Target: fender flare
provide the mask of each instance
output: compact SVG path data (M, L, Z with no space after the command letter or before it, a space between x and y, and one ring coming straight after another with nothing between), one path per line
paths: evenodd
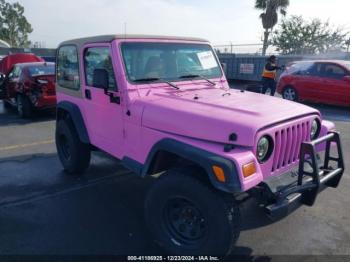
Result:
M167 138L159 141L152 148L145 163L141 164L129 158L125 157L123 158L123 162L126 166L139 174L140 176L145 177L149 172L153 160L156 156L157 152L164 151L178 155L178 156L191 161L204 169L208 175L211 183L214 187L222 191L229 192L242 192L241 185L236 167L233 161L230 160L216 154L196 147L176 140ZM220 182L217 180L213 170L213 165L221 167L224 171L226 179L225 183Z
M58 115L59 110L63 110L67 112L70 116L72 120L74 126L78 134L81 141L82 142L86 144L90 144L90 141L87 129L79 107L75 104L71 102L67 101L62 101L57 104L57 119L58 121L59 113Z

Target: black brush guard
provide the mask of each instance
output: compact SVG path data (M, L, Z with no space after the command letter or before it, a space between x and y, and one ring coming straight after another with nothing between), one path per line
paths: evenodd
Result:
M329 132L328 134L313 141L301 143L299 167L297 177L297 183L292 184L289 186L285 187L280 191L274 192L267 205L265 205L265 210L269 216L275 219L284 216L288 214L299 206L303 204L311 206L315 203L318 193L327 187L337 188L344 172L344 162L339 132ZM323 165L319 166L317 159L316 145L326 142L326 147ZM336 145L337 157L331 156L331 146L333 142ZM330 163L331 161L336 163L337 168L331 168ZM306 163L310 167L306 171Z

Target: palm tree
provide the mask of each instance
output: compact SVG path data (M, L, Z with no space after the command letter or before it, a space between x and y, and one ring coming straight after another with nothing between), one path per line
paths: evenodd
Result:
M269 44L268 40L274 26L277 24L278 20L278 13L279 13L284 16L286 15L286 10L289 5L289 0L255 0L255 8L264 12L262 13L261 13L260 17L262 21L263 28L265 29L264 33L264 37L262 54L265 55Z
M349 52L350 42L350 37L345 43L345 44L347 47L347 52Z

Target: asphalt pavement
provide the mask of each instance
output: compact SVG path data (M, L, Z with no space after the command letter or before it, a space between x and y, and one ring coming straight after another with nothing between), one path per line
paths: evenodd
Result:
M78 177L65 174L56 154L54 142L54 133L55 121L52 113L41 113L30 120L19 119L14 110L6 111L0 101L0 255L9 254L44 255L146 255L163 254L154 242L146 228L143 216L143 201L147 191L154 182L152 178L141 179L122 166L120 162L101 152L94 152L91 166L85 175ZM271 222L253 200L246 201L241 207L243 227L241 235L233 254L254 255L350 255L350 173L348 169L339 188L323 191L313 207L301 207L283 220ZM342 132L343 146L346 164L350 164L350 108L312 105L321 110L325 118L335 122L338 130Z

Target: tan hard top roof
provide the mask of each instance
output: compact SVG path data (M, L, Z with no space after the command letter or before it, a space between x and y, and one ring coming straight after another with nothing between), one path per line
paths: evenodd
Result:
M153 39L168 40L166 39L173 40L179 40L192 41L203 42L207 42L209 41L201 38L188 37L168 36L145 35L129 35L131 34L124 35L120 34L118 35L105 35L97 36L82 38L74 39L62 42L59 46L73 44L78 46L79 47L89 43L106 42L111 42L116 39Z

